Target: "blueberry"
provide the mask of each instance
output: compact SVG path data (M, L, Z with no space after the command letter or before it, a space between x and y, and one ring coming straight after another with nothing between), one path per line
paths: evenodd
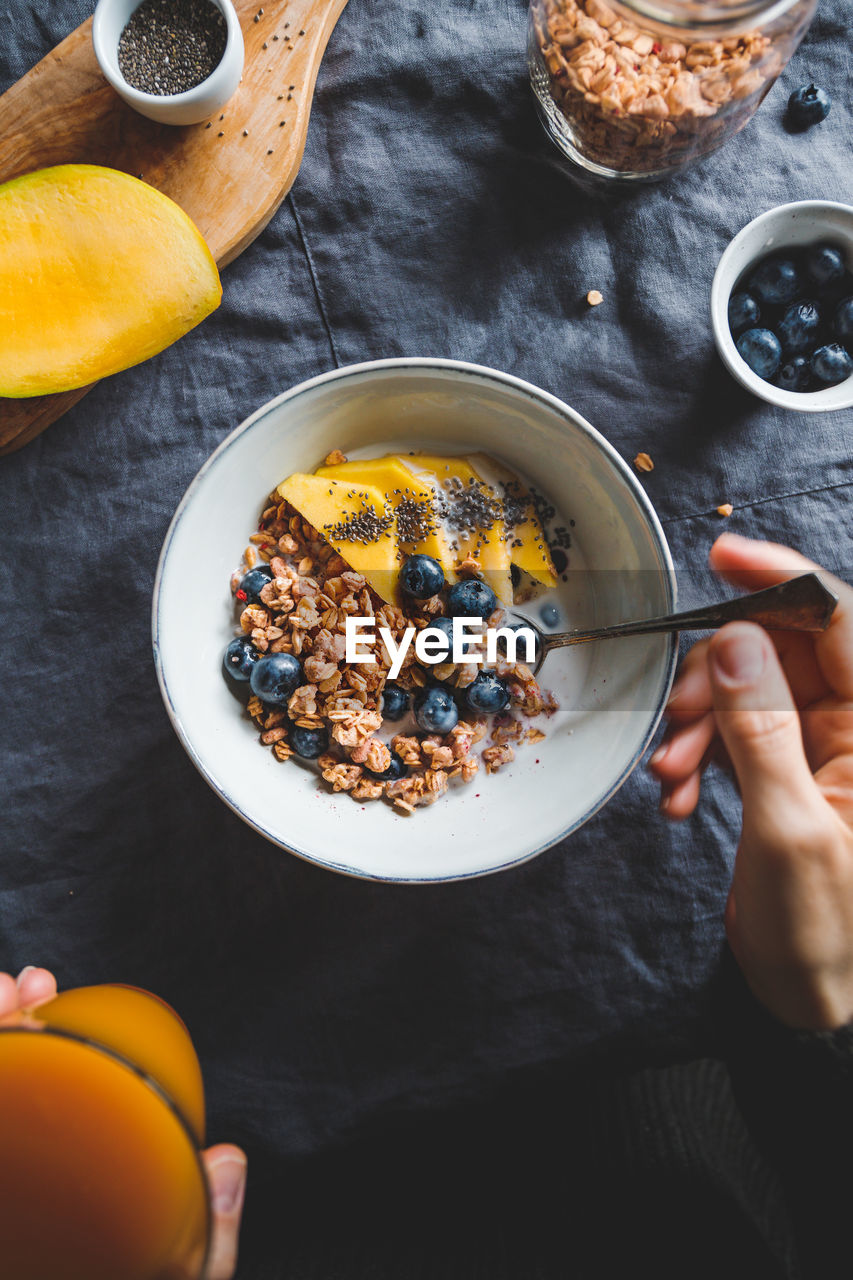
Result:
M369 769L366 770L373 778L379 781L392 781L400 778L406 775L407 771L407 767L402 758L397 752L390 750L391 759L389 766L385 770L380 772Z
M821 243L812 246L808 251L805 259L806 273L810 282L817 288L823 288L837 284L843 280L845 273L845 263L843 255L839 249L831 244Z
M838 304L834 318L834 335L843 342L853 342L853 295L844 299Z
M776 327L776 334L781 342L783 351L787 355L803 354L814 348L821 319L819 308L813 301L801 301L793 304L787 309L782 319Z
M509 703L510 699L507 683L491 672L481 671L473 683L465 689L465 700L468 708L477 713L495 713L504 710Z
M286 703L292 693L304 680L301 664L295 656L285 653L277 653L263 656L253 666L250 677L251 691L264 702L276 705Z
M223 659L223 666L226 673L237 682L248 682L254 665L261 657L260 652L246 635L232 640L227 647Z
M397 721L403 718L409 708L409 692L394 682L387 682L383 688L382 697L382 715L386 720Z
M260 604L260 592L274 576L271 568L267 565L261 565L250 570L243 576L238 589L238 598L243 599L249 604Z
M781 365L782 349L778 338L770 330L758 328L748 330L737 339L736 346L739 353L751 370L764 380L772 378Z
M553 604L544 604L540 610L540 616L544 625L550 628L556 627L559 624L560 616L558 608Z
M438 641L430 637L427 643L429 652L434 658L436 664L452 662L453 646L453 619L448 617L440 616L429 620L429 629L437 630L447 638L448 646L446 653L442 653L438 646Z
M329 738L328 731L324 728L313 729L294 725L290 728L288 740L291 747L295 754L305 759L316 759L327 751L329 746Z
M758 299L759 303L767 305L780 305L793 302L800 291L800 280L797 266L792 260L778 257L769 257L760 262L749 278L749 291Z
M831 96L824 90L812 83L796 90L789 98L787 112L788 121L796 128L805 129L824 120L829 114L831 107Z
M450 651L452 654L453 636L453 619L445 616L438 616L429 621L430 628L436 628L441 631L447 636L450 646Z
M454 584L450 589L447 596L447 610L452 617L466 617L488 619L497 607L497 601L494 591L485 583L477 579L467 579Z
M400 588L412 598L419 600L429 599L442 590L445 584L445 576L441 564L431 556L420 554L408 556L403 564L399 576Z
M844 381L853 374L853 360L847 350L839 344L833 343L818 348L811 357L811 368L816 378L825 386L836 385Z
M451 694L440 685L430 685L417 695L414 706L417 723L422 730L429 733L447 733L455 727L459 718L458 708Z
M731 332L736 336L744 330L758 325L760 318L760 308L758 302L748 293L744 291L739 291L731 295L728 306L728 321Z
M797 355L786 361L780 369L775 379L775 384L782 389L795 392L802 392L807 390L811 374L810 359L804 355Z

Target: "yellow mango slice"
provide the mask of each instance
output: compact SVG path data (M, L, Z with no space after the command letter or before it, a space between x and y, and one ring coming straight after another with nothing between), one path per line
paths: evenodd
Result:
M392 601L396 596L399 565L393 515L386 512L384 493L376 487L337 480L327 476L296 473L281 483L277 490L278 497L289 502L335 549L356 572L360 573L383 600Z
M83 164L44 168L0 185L0 396L26 397L78 388L150 358L190 330L218 306L222 291L215 262L195 224L173 201L147 184L116 170Z
M410 470L395 456L387 455L382 457L320 466L315 473L319 476L327 476L357 485L369 485L381 491L398 520L396 527L396 537L402 555L423 554L432 556L441 564L448 582L456 582L455 555L450 549L447 533L437 524L433 531L419 537L407 538L410 527L405 518L406 508L414 508L418 518L417 504L427 504L427 519L431 519L434 491L432 485L419 482ZM397 516L402 503L404 510Z
M510 570L510 548L506 540L502 523L498 522L490 529L465 532L448 527L446 532L454 565L470 556L479 562L483 578L492 588L501 604L512 605L513 597ZM440 496L452 494L454 482L464 487L477 483L479 477L466 458L459 456L440 456L417 453L412 455L401 456L401 460L420 483L428 483Z
M476 454L468 456L468 461L480 478L502 494L506 492L511 496L518 499L519 513L513 525L508 544L511 562L529 575L534 581L550 589L556 588L557 582L548 545L531 495L515 473L489 455Z

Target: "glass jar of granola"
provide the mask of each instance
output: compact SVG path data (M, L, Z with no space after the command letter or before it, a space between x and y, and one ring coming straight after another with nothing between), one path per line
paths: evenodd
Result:
M530 0L529 65L538 108L547 132L567 157L590 174L609 179L655 180L715 150L747 123L800 42L816 9L817 0Z

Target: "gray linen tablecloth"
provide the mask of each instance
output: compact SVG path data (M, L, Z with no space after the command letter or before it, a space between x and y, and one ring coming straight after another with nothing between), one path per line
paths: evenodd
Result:
M708 1048L706 996L722 943L721 917L738 831L738 803L726 779L710 778L696 817L675 828L656 815L656 788L643 770L575 837L519 869L488 879L417 889L351 881L309 866L265 843L225 808L194 770L169 726L153 674L148 611L157 556L173 509L201 463L239 421L280 390L337 365L386 356L439 354L509 370L566 399L602 431L628 461L644 449L656 465L643 479L685 576L702 566L721 525L716 506L732 502L731 529L796 544L838 572L852 565L850 415L777 411L738 390L714 355L707 300L715 263L731 236L760 211L797 198L851 199L849 11L845 0L826 0L802 48L747 131L694 172L615 204L597 203L571 187L534 116L525 70L526 5L520 0L446 0L440 5L352 0L332 38L320 76L304 162L294 190L262 236L224 274L224 303L200 328L159 357L101 384L61 421L0 467L3 670L0 968L50 964L64 985L118 980L150 987L174 1003L195 1035L209 1091L211 1137L241 1141L251 1153L256 1206L281 1173L393 1120L499 1095L510 1084L533 1090L584 1062L649 1062ZM91 11L84 1L8 0L0 10L0 89L6 88ZM836 106L823 126L793 137L781 125L787 94L813 77L832 91ZM246 1231L244 1275L276 1275L257 1208ZM593 313L581 301L592 287L606 298Z

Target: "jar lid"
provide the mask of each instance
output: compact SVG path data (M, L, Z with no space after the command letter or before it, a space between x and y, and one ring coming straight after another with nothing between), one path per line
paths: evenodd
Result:
M662 26L679 28L731 30L732 26L740 26L758 23L765 25L798 5L809 8L808 0L614 0L613 7L618 10L622 8Z

